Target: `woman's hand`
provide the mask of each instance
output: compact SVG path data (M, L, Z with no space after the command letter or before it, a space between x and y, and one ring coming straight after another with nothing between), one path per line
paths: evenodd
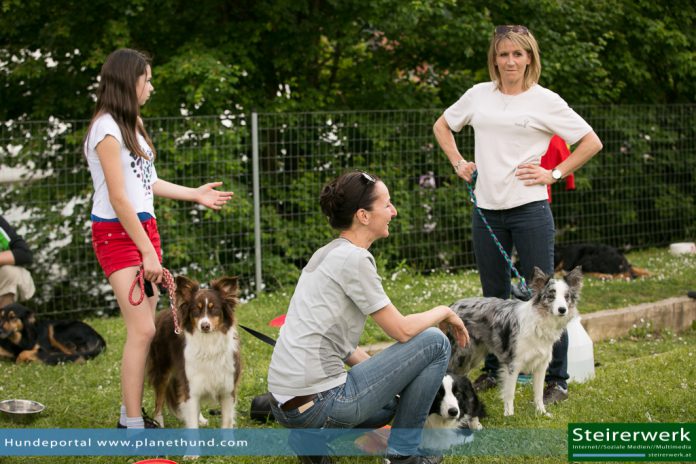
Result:
M215 188L221 186L223 182L214 182L212 183L204 184L196 189L196 202L211 209L219 210L231 199L234 194L233 192L216 191Z
M465 162L460 164L458 168L455 170L457 175L469 183L471 183L473 178L473 173L477 170L475 162Z
M469 334L462 320L454 311L450 310L450 314L438 325L443 332L447 333L448 325L451 334L452 334L460 347L465 347L469 341Z
M147 253L143 255L143 275L144 279L149 281L155 284L161 283L163 275L163 270L158 258L157 254L153 248L152 252Z
M540 185L546 185L553 184L555 181L552 176L550 171L536 164L521 164L517 169L515 174L517 178L523 181L525 186Z

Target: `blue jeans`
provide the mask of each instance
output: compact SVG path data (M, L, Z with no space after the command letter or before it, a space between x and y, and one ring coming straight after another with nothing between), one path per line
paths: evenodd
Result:
M271 406L274 415L279 423L289 428L325 429L330 428L376 428L387 424L393 418L387 452L391 454L417 455L422 436L422 429L433 400L445 373L451 352L450 344L447 338L438 328L428 328L405 343L396 343L372 357L352 367L348 372L346 383L319 394L312 407L301 413L296 409L284 411L273 402ZM329 447L325 444L324 452L316 454L330 455Z
M505 210L481 210L505 251L510 254L514 245L519 257L518 270L525 279L530 286L534 267L538 267L548 275L554 272L554 240L555 230L553 217L548 201L542 200ZM510 298L510 285L511 273L510 268L484 224L478 212L474 209L473 214L473 239L474 249L484 297ZM565 330L560 339L554 344L551 362L547 370L546 381L556 383L567 389L567 361L568 337ZM483 371L495 375L500 367L495 355L487 355Z

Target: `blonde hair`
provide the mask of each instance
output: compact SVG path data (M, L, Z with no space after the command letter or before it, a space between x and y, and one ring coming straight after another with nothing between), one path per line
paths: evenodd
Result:
M500 73L496 65L497 47L501 41L507 39L526 51L530 57L530 64L526 66L523 83L523 89L527 90L534 84L538 82L541 74L541 64L538 45L536 40L530 31L522 32L517 32L510 30L502 34L494 34L490 44L488 55L488 64L489 74L492 81L496 82L497 87L500 91L502 86Z

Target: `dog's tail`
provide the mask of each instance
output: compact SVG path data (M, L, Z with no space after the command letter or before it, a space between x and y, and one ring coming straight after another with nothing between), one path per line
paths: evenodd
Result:
M106 349L106 343L103 337L99 333L86 323L79 321L55 322L49 338L52 346L58 350L40 353L39 356L44 363L54 365L63 362L82 362L94 358Z
M630 272L631 278L646 277L650 275L649 271L643 268L633 267L635 266L630 265Z
M100 334L90 327L84 324L89 330L83 333L84 337L69 353L58 351L53 351L46 353L40 354L40 358L45 364L54 365L61 363L70 362L80 363L93 358L102 353L106 348L106 342Z

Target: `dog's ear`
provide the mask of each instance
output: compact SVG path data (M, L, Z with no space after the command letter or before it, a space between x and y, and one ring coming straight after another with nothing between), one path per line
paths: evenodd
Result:
M232 308L236 305L238 293L238 278L235 276L227 276L214 280L211 284L211 288L217 291L226 303Z
M534 292L539 293L544 287L548 281L550 277L545 274L541 269L535 266L531 285Z
M177 306L183 302L190 301L199 287L199 283L184 276L177 276L175 281L176 285L176 292Z
M36 317L34 311L18 303L13 303L5 308L10 310L10 314L14 313L14 317L19 319L26 325L36 325Z
M566 282L570 288L579 289L582 287L583 275L581 266L576 266L571 272L567 274L564 278Z

